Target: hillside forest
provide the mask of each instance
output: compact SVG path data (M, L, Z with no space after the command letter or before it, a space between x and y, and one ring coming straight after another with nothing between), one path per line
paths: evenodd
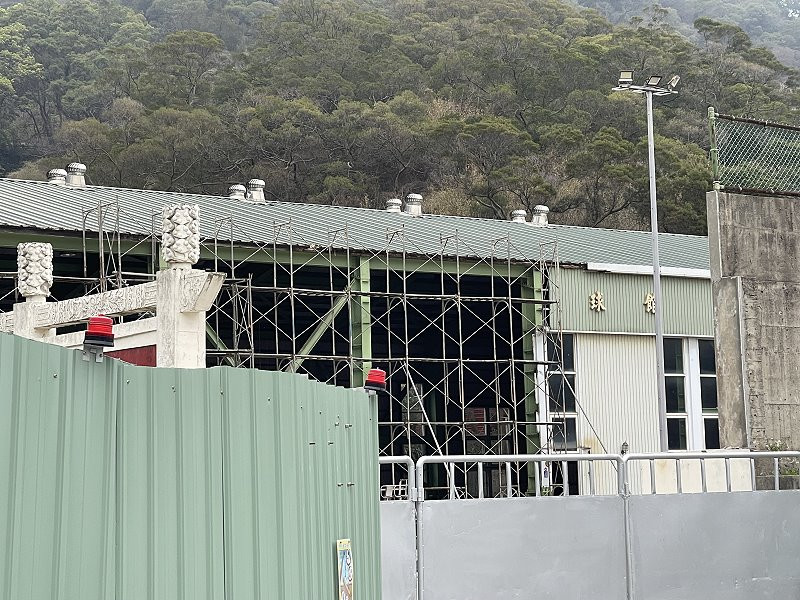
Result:
M795 68L800 67L800 0L660 0L661 18L687 36L698 41L702 37L694 26L696 19L707 18L739 26L750 38L753 44L769 48L781 62ZM626 23L640 19L643 12L653 7L653 0L576 0L580 5L597 9L614 23Z
M656 157L662 230L705 234L705 193L711 184L707 113L711 104L720 112L798 124L800 120L800 73L777 58L775 51L790 59L800 31L800 12L791 0L774 0L782 31L755 31L752 38L741 25L728 22L723 0L709 1L710 14L688 14L686 6L706 3L673 0L669 8L631 0L581 1L589 7L556 0L23 0L0 10L0 176L44 180L46 170L75 161L86 163L91 184L224 194L229 184L264 178L269 200L381 207L387 198L416 192L424 194L427 212L507 218L512 209L547 204L554 222L607 227L646 228L648 224L645 104L642 96L612 91L621 68L635 69L637 76L680 74L680 95L655 102Z

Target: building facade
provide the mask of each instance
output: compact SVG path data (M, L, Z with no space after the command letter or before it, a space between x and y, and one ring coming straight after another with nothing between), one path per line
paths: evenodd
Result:
M656 372L652 275L637 273L634 265L600 265L590 263L586 268L560 269L564 361L564 372L550 371L551 390L565 381L564 388L570 390L566 404L558 407L552 399L550 405L570 420L565 436L568 449L594 452L619 452L623 445L631 452L658 452L658 404L651 401L656 395ZM717 417L711 288L707 274L699 270L664 277L665 359L668 443L671 450L705 450L720 448Z
M387 370L387 392L379 407L379 440L382 454L419 456L427 454L517 454L543 451L586 452L657 451L658 437L650 237L648 232L595 229L548 224L544 208L529 223L517 213L513 222L426 214L420 198L388 202L386 211L264 201L257 179L223 197L87 186L84 182L0 180L0 234L1 310L8 310L15 302L16 244L29 241L51 242L54 252L53 298L61 300L152 280L160 265L161 209L175 203L199 206L201 245L197 268L227 274L226 282L206 321L208 366L225 365L304 373L314 379L346 387L360 387L370 366ZM707 240L701 237L661 234L667 350L670 448L701 449L717 447L712 322ZM487 468L484 494L497 494L508 485L509 470ZM524 466L514 467L510 476L516 493L528 493L531 485ZM458 484L465 495L476 494L477 479L465 465ZM403 480L402 468L391 466L381 475L384 482ZM144 325L136 345L146 347L155 343ZM145 322L152 314L130 316Z

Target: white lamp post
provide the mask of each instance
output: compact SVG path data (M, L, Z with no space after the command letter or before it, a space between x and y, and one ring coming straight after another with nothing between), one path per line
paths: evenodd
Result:
M658 404L659 412L659 429L660 451L668 451L664 355L663 334L663 308L661 288L656 190L653 120L653 96L668 96L676 94L675 88L680 80L680 76L674 75L665 88L660 85L662 76L650 76L644 86L634 85L634 71L620 71L618 86L612 89L616 91L626 91L644 94L646 98L647 110L649 177L653 267L655 310L655 322Z

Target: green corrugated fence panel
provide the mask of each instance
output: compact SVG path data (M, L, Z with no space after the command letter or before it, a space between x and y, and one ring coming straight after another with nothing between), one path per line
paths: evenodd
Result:
M351 390L329 387L291 374L250 371L251 380L228 381L227 390L234 396L226 403L223 416L223 443L227 450L223 467L224 477L226 544L226 598L233 600L271 597L275 590L282 590L285 598L335 598L336 574L330 567L337 539L350 538L353 543L356 585L365 598L379 598L380 581L378 561L377 504L370 493L377 489L377 431L374 407L366 411Z
M298 600L336 598L335 541L340 538L352 538L358 598L380 599L376 403L361 392L331 387L292 374L219 368L193 371L134 367L110 359L101 364L84 362L78 353L0 334L0 599L5 600L106 600L110 598L148 600L293 598Z
M221 414L224 398L220 393L220 370L187 371L168 369L149 369L124 366L124 393L119 403L118 429L120 441L117 452L119 476L117 582L118 596L148 599L223 599L224 566L223 551Z
M645 298L653 289L653 277L648 275L617 274L562 268L560 272L560 295L562 314L562 327L566 331L652 334L654 330L654 315L645 310ZM662 287L664 299L664 327L666 335L713 337L713 318L710 280L698 278L662 277ZM596 291L602 293L605 310L598 312L590 309L590 296Z
M111 365L101 365L93 372L76 363L72 354L57 348L0 335L0 510L0 595L4 600L33 599L109 598L114 596L114 547L113 514L115 459L115 414L117 391Z

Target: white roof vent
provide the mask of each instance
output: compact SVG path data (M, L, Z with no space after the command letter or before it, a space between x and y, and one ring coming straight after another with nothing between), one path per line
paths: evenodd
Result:
M256 203L264 203L266 202L264 193L265 181L260 179L250 179L247 184L247 192L246 199L251 202Z
M401 213L402 200L398 198L391 198L386 200L386 211L392 213Z
M47 172L47 181L50 183L61 186L66 186L67 171L63 169L52 169Z
M228 197L231 199L242 200L246 200L246 194L247 190L245 186L241 184L234 184L228 187Z
M526 221L527 213L525 209L517 209L511 212L511 218L512 222L525 223Z
M423 213L422 209L422 205L423 197L419 194L411 193L406 196L405 213L414 216L421 216Z
M549 212L549 208L544 205L538 205L534 207L532 217L530 223L535 226L547 226L549 223L548 216Z
M85 187L85 176L87 169L86 165L78 162L73 162L68 165L66 169L67 174L66 177L66 185L73 187Z

